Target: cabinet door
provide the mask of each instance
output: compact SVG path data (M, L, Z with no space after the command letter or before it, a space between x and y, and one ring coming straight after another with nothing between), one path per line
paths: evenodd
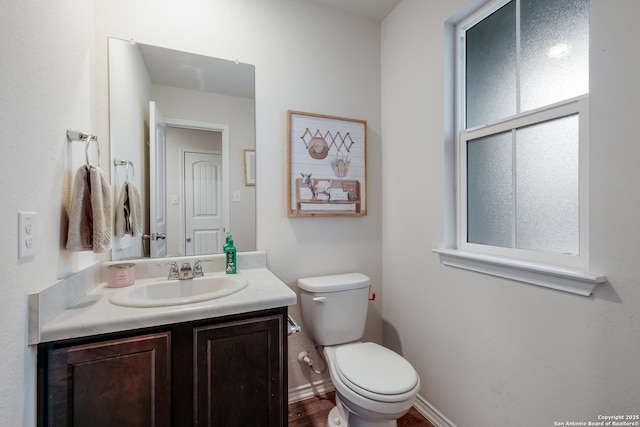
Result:
M92 427L109 426L170 426L170 373L169 364L170 332L54 349L50 352L48 360L47 401L47 426L88 426Z
M283 332L284 320L282 315L269 316L194 328L195 348L195 418L198 425L222 427L273 427L286 425L285 372L284 366L286 349L285 344L286 336Z

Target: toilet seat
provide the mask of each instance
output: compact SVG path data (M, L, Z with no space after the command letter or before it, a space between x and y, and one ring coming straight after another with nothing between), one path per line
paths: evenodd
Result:
M384 402L397 402L405 400L415 395L415 389L419 384L419 378L416 372L409 362L395 352L372 342L348 344L336 348L335 355L336 372L344 384L356 393L373 400Z

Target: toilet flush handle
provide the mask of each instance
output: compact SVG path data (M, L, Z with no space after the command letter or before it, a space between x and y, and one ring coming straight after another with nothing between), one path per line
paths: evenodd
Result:
M327 298L325 297L314 297L312 300L316 302L324 303L325 302Z

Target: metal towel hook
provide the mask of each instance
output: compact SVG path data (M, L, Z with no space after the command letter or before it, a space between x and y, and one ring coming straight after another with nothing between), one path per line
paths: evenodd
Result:
M129 181L129 177L128 172L130 167L132 171L132 178L130 179L134 180L135 178L135 170L132 162L128 161L125 173L127 181Z
M98 141L97 136L93 135L88 135L86 142L86 165L90 167L89 152L89 148L91 141L95 141L96 145L97 153L98 167L100 167L100 150Z
M97 136L83 132L71 129L67 129L66 135L68 142L77 141L86 141L86 148L85 152L86 158L86 165L90 167L89 154L89 146L91 141L95 141L97 150L98 158L98 166L100 166L100 149Z
M132 161L120 158L114 158L113 162L115 167L116 166L126 166L125 174L126 176L126 180L129 181L129 168L131 168L132 172L132 179L135 179L135 169Z

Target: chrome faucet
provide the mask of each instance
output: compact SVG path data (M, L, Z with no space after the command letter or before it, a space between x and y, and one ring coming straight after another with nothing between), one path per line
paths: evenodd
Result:
M175 261L170 263L156 264L159 266L166 265L170 266L169 272L167 278L169 280L184 280L191 279L204 276L202 265L203 262L212 262L208 260L197 260L194 262L193 269L189 263L182 263L181 267L178 270L178 265Z
M189 263L183 263L181 266L179 274L179 278L180 280L191 279L194 277L193 269Z

